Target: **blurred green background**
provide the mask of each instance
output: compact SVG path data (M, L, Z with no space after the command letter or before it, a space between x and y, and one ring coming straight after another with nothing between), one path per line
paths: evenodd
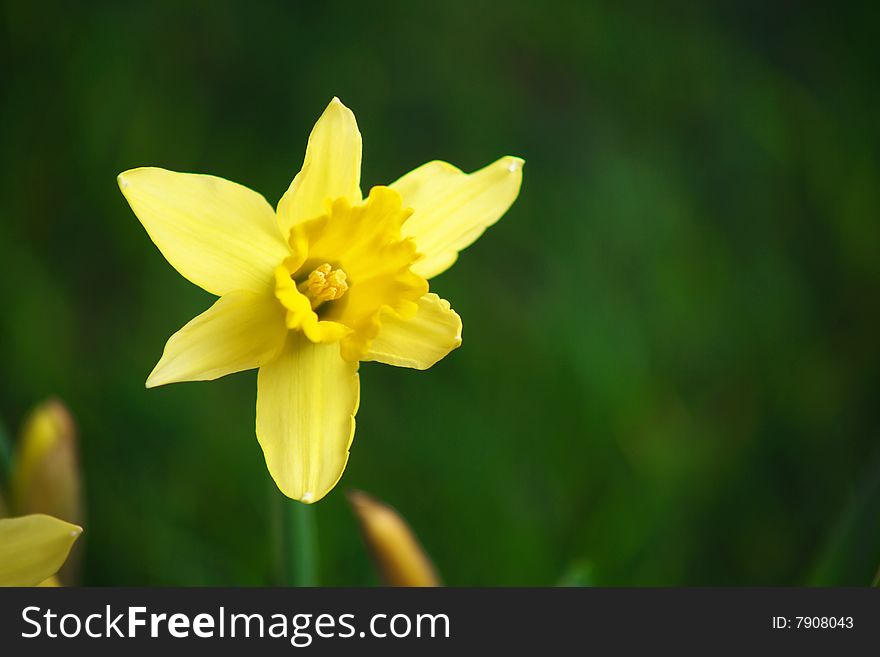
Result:
M880 371L880 144L874 2L818 11L797 2L683 3L675 8L596 2L351 2L66 3L37 1L2 3L0 135L0 418L12 434L31 405L53 393L66 400L79 422L88 504L84 582L95 585L258 585L272 582L271 485L254 432L255 373L146 391L143 384L170 334L211 303L211 296L180 278L153 246L116 187L116 173L140 165L216 174L259 190L274 204L300 166L308 132L333 94L355 110L364 139L363 187L386 182L435 157L472 171L506 153L527 159L522 195L507 216L432 284L464 317L464 346L427 373L362 365L362 402L350 464L338 488L317 506L323 584L367 585L376 581L343 492L358 487L397 507L410 521L450 585L548 585L583 567L601 585L869 584L880 562L880 455L877 448Z

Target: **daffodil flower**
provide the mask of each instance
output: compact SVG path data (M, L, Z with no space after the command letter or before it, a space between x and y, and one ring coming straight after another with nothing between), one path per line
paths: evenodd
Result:
M177 272L220 299L168 339L162 357L146 382L147 388L181 381L210 380L235 372L257 368L256 434L272 476L283 494L306 503L318 501L336 485L347 463L359 400L359 361L374 361L422 370L430 367L461 344L461 321L448 302L430 291L428 280L449 268L463 250L504 214L520 192L522 159L507 156L470 175L445 162L431 161L387 186L374 186L365 199L360 188L361 136L353 113L334 97L309 136L303 166L274 210L260 194L222 178L149 168L131 169L118 176L119 187L154 243Z

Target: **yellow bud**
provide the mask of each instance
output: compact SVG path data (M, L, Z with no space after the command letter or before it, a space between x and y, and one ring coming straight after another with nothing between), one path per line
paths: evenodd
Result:
M423 587L440 586L441 582L431 561L407 524L395 510L361 491L350 491L347 497L359 521L363 536L384 584L389 586L408 587Z
M46 514L81 526L83 519L83 510L80 471L78 461L75 423L67 408L58 399L51 399L35 407L24 422L13 464L10 485L10 510L16 515ZM77 568L78 554L73 554L60 574L61 581L69 584Z

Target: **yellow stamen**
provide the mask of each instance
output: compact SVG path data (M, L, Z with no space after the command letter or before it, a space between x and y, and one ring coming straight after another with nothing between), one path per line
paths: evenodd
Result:
M324 263L311 272L306 280L296 288L310 299L312 308L315 309L324 302L340 299L348 289L347 274L341 269L333 269L329 263Z

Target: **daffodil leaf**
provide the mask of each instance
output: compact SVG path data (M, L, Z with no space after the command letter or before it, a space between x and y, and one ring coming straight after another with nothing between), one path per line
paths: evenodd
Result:
M828 538L825 546L808 579L808 584L814 586L866 586L877 580L880 563L880 532L876 520L880 515L880 459L876 459L870 468L863 483L847 504Z
M592 562L587 560L578 560L570 565L558 582L558 586L563 587L591 587L595 585L594 574L594 567Z

